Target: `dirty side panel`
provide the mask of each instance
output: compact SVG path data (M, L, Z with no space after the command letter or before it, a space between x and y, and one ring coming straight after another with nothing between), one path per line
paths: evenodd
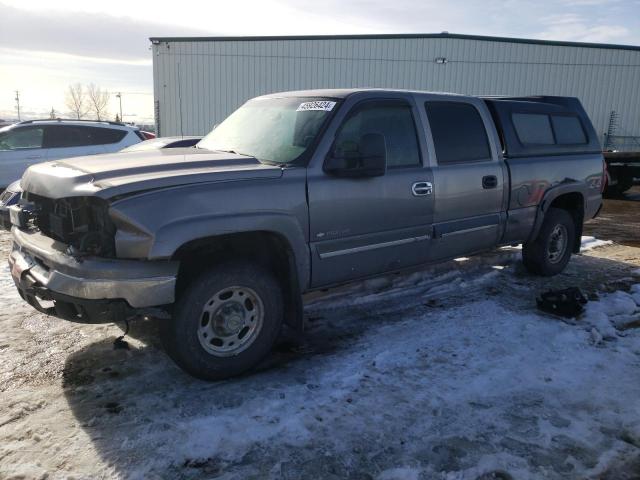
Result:
M506 160L510 175L510 195L507 227L503 243L521 242L527 238L533 226L538 205L548 190L559 183L567 181L575 181L587 185L588 198L584 201L589 210L585 212L585 220L592 218L601 201L600 187L602 178L602 154L587 154L511 158Z

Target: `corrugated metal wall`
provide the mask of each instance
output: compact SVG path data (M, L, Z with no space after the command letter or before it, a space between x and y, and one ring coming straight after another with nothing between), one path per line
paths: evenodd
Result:
M277 91L317 88L363 87L381 87L453 92L478 95L485 94L528 95L541 94L576 96L581 99L601 137L607 129L611 110L618 111L618 135L640 135L640 51L635 50L535 44L453 38L368 38L362 39L163 41L153 45L154 92L161 135L204 134L246 100L254 96ZM435 58L446 58L447 64L436 63Z

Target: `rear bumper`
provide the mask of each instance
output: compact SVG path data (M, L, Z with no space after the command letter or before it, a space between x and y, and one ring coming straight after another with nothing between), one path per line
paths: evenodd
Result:
M25 300L41 311L42 304L37 300L54 301L57 311L44 312L67 318L66 311L61 314L58 310L66 310L65 304L73 305L87 312L92 311L127 312L170 304L175 301L175 284L179 262L107 259L92 257L75 258L67 254L65 245L37 232L28 232L13 227L14 247L9 258L10 271L18 289ZM95 315L88 315L86 320L95 321L88 318Z

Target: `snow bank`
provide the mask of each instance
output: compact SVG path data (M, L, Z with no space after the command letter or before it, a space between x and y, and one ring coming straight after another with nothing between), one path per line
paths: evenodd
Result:
M581 236L581 251L587 251L599 247L613 244L613 242L608 240L600 240L592 236Z
M629 293L618 291L604 295L601 301L588 303L581 321L595 329L592 333L593 342L597 344L600 343L600 337L605 340L610 339L614 339L618 334L618 330L623 330L636 322L640 325L640 284L635 284Z

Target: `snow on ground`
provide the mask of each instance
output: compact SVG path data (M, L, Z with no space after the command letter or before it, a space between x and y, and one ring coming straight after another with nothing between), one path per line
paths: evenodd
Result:
M640 283L594 297L578 321L565 321L535 311L535 294L559 281L582 287L580 281L601 272L630 279L632 266L615 264L603 258L576 256L566 274L553 280L530 277L521 270L514 248L495 253L456 261L420 271L361 282L306 298L305 312L310 328L301 340L286 336L258 372L224 382L206 383L190 378L175 367L158 347L155 321L133 324L129 350L114 350L111 343L120 330L110 325L75 325L38 315L20 301L4 268L0 274L0 324L0 478L146 478L421 479L474 480L494 471L517 479L630 478L640 463Z
M601 240L596 238L592 236L581 236L581 251L584 252L599 247L603 246L612 245L613 242L609 240ZM522 250L522 245L518 245L514 247L504 247L506 248L510 248L518 250Z
M614 242L607 240L603 240L597 239L592 236L583 236L581 239L581 251L585 251L590 250L595 248L612 244Z

